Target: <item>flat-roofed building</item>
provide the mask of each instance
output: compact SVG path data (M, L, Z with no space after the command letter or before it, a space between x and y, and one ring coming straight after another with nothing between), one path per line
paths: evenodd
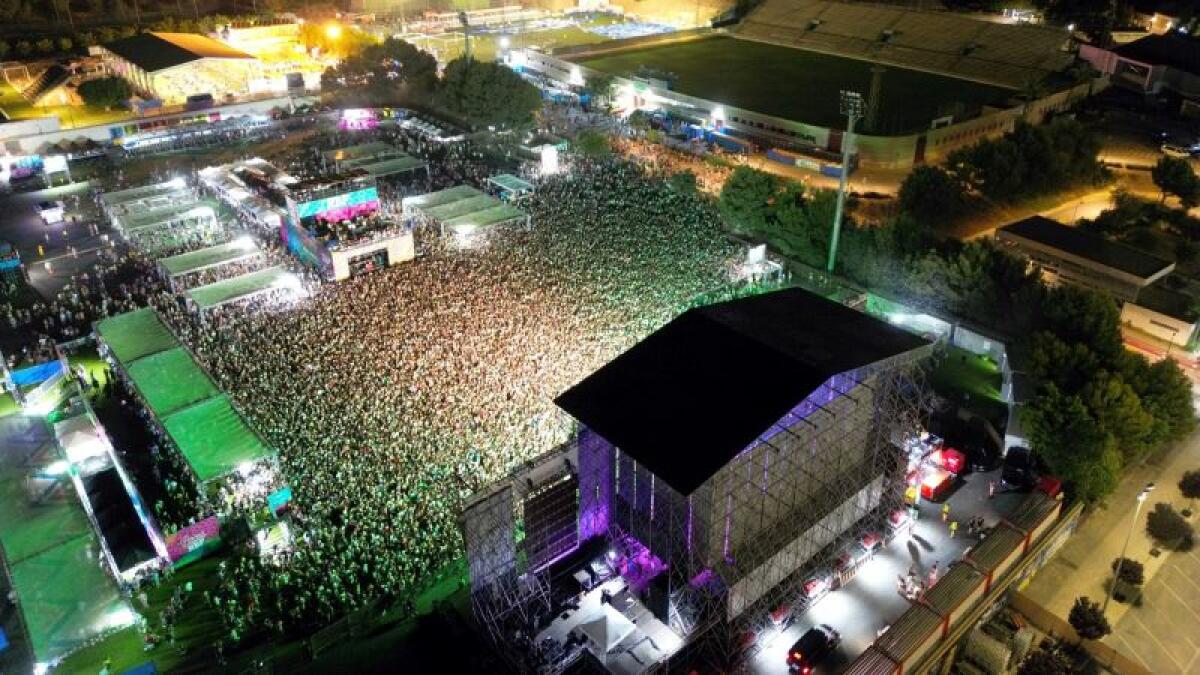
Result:
M1140 291L1173 272L1175 263L1041 216L1033 216L999 228L996 233L997 240L1038 264L1042 269L1044 278L1051 283L1065 283L1107 292L1120 301L1137 301Z
M126 79L138 91L169 103L182 103L190 96L209 94L216 100L228 95L239 96L250 93L250 82L260 76L261 64L254 56L222 42L203 35L183 33L147 32L113 41L98 48L108 70Z

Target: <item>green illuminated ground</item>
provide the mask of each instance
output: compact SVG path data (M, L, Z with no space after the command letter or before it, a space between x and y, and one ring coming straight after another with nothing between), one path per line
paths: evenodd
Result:
M676 75L676 91L752 111L816 125L839 128L845 125L839 113L839 91L846 90L869 91L871 75L868 62L725 37L713 38L653 47L579 60L585 66L619 75L633 74L641 67ZM1001 102L1013 93L1008 90L943 76L889 67L883 76L879 121L881 133L900 134L927 127L932 119L959 109L966 113L982 104Z

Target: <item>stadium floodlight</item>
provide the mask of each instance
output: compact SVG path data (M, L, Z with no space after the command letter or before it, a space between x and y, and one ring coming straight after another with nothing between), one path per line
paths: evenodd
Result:
M847 130L842 139L842 164L839 179L839 185L827 264L827 274L831 279L834 271L842 221L847 183L855 123L863 116L865 109L865 103L861 93L853 91L844 90L840 91L840 112L847 117Z

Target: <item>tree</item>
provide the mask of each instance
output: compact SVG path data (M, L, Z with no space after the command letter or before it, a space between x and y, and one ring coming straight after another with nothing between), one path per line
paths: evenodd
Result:
M590 129L584 129L577 134L573 144L576 151L585 156L594 158L603 157L611 154L612 150L608 137L598 131Z
M928 223L936 229L940 229L953 222L962 212L965 201L965 194L962 184L946 170L937 166L923 165L913 169L901 184L898 195L900 208L905 212Z
M1076 599L1068 615L1068 621L1082 640L1097 640L1112 632L1111 628L1098 603L1090 601L1087 597L1083 596Z
M22 56L26 56L31 53L33 48L30 42L26 40L21 40L16 43L16 50L18 54Z
M1155 509L1148 514L1146 527L1147 533L1165 546L1178 550L1189 550L1193 544L1193 527L1167 503L1155 503Z
M525 128L533 122L533 113L541 106L541 95L539 90L503 64L458 58L447 65L437 93L437 100L441 106L476 127Z
M672 189L681 194L690 195L694 194L697 190L697 177L692 171L688 170L673 173L667 180L668 184Z
M583 88L583 93L590 97L596 105L607 104L613 96L616 80L615 76L610 74L597 72L588 77Z
M7 41L0 40L0 59L7 57L10 52L11 47Z
M1140 585L1144 583L1144 565L1138 561L1127 558L1117 558L1112 561L1111 568L1115 574L1119 565L1120 567L1120 581L1133 585Z
M67 37L61 37L58 41L58 47L60 51L65 52L70 52L74 46L74 43L71 38Z
M745 166L737 166L726 180L719 197L719 209L730 229L737 233L748 234L765 231L771 214L773 199L780 186L780 180L774 175Z
M1067 482L1078 499L1093 504L1112 492L1118 484L1122 461L1114 436L1099 425L1077 395L1066 396L1053 384L1047 384L1042 392L1024 411L1024 420L1029 426L1033 449L1046 464L1052 473Z
M1200 190L1200 182L1187 159L1163 156L1153 168L1151 174L1153 182L1158 186L1161 192L1161 201L1165 201L1168 194L1178 197L1186 208L1196 204Z
M89 105L110 109L115 106L123 104L133 94L130 85L123 79L119 77L108 77L85 81L79 85L78 92L81 98Z
M437 63L433 56L402 40L390 38L381 43L365 46L357 53L343 60L337 66L325 70L321 79L323 91L366 104L409 104L428 105L437 83Z
M1189 500L1189 504L1196 499L1200 497L1200 470L1192 470L1185 473L1181 479L1178 485L1181 492L1184 497Z
M1020 665L1017 675L1068 675L1073 672L1072 666L1069 660L1057 650L1040 646L1039 648L1027 655Z
M49 38L41 38L36 42L35 46L38 52L45 54L52 53L55 49L55 44L53 40Z

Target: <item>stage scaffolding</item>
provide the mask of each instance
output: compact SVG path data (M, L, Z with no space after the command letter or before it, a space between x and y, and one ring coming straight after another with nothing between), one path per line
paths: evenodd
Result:
M906 461L901 445L919 433L931 407L925 380L925 361L936 345L927 345L857 369L833 376L689 495L682 494L591 430L581 427L574 441L517 470L504 483L472 499L462 519L472 577L472 599L477 619L515 663L524 663L517 631L537 632L536 622L553 610L547 569L528 568L518 527L524 495L566 471L578 472L578 531L580 543L600 536L619 554L640 543L662 564L669 594L669 625L686 643L668 660L668 666L728 671L757 652L757 639L782 617L800 613L812 602L805 590L806 581L823 578L835 586L850 580L867 557L850 556L848 565L837 561L867 533L878 534L882 544L890 538L891 514L902 512ZM553 471L535 476L537 466L557 468ZM686 448L677 448L681 461L687 461ZM686 424L688 420L664 420L664 424Z

